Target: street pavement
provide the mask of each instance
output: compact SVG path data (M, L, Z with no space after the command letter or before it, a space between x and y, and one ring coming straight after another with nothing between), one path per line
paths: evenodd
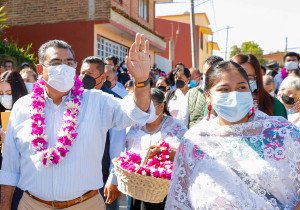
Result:
M122 197L121 195L119 203L120 207L120 210L127 210L127 203L126 196L122 194Z

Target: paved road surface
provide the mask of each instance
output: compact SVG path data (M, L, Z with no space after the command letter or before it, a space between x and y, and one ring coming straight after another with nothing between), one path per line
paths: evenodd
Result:
M124 196L123 194L120 198L120 203L119 201L120 206L120 210L127 210L127 202L125 194Z

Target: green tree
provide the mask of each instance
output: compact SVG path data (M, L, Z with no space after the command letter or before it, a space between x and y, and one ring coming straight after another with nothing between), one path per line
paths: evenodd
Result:
M232 57L237 54L241 53L246 54L252 54L256 56L260 63L260 64L264 65L266 62L266 61L263 57L263 49L256 43L252 41L250 41L242 43L241 47L239 47L236 45L234 45L231 49L230 53L230 57Z
M3 34L3 32L5 28L6 28L8 27L4 24L4 20L5 21L7 20L6 15L6 13L4 11L4 6L1 6L0 9L0 38Z

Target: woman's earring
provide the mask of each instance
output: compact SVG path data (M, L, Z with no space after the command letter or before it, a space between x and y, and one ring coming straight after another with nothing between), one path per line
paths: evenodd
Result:
M209 121L210 119L212 109L212 105L210 104L208 104L208 112L207 119L205 120Z
M255 113L255 108L253 106L250 110L249 114L249 118L251 118Z

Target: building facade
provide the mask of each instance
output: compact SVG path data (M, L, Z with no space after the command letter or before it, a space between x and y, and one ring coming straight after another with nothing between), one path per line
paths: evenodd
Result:
M284 62L283 59L286 53L284 52L273 52L275 53L271 53L263 55L263 58L268 61L270 61L268 62L274 61L278 62L280 66L284 66Z
M190 24L190 14L183 14L181 15L160 16L155 19L155 29L160 35L164 36L167 44L166 48L160 55L171 60L172 60L173 66L177 63L182 62L188 67L192 67L191 41ZM196 44L196 67L202 69L202 66L205 59L212 55L213 50L219 50L218 44L214 42L209 41L209 36L212 35L212 31L210 27L209 28L210 23L205 13L195 13L195 22Z
M56 39L61 39L69 43L73 48L76 54L76 58L79 62L86 57L92 55L96 55L103 59L110 55L115 55L122 61L127 54L137 32L145 34L150 43L150 54L153 59L155 53L163 51L167 47L163 37L154 32L155 3L159 0L81 0L59 1L37 0L3 0L8 18L7 23L10 27L6 31L6 37L19 44L20 46L32 43L34 52L36 53L41 44L49 40Z

